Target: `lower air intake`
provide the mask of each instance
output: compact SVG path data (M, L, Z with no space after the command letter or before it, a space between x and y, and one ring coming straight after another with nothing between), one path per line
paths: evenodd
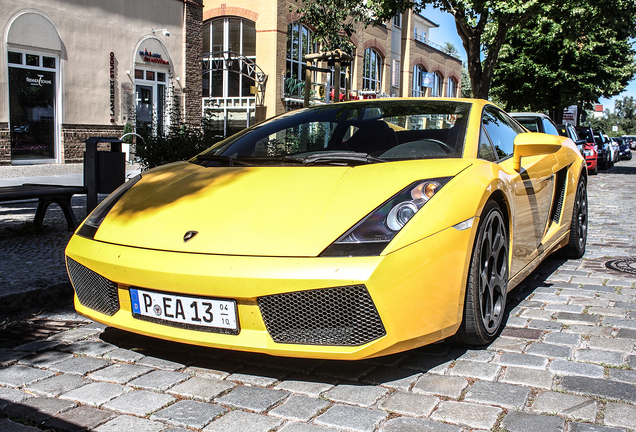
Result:
M70 278L80 303L84 306L110 316L114 315L119 309L118 291L117 284L103 277L72 259L67 257L67 265Z
M266 328L275 342L284 343L341 346L358 346L384 336L386 332L373 301L364 285L357 285L302 291L259 297L258 303Z

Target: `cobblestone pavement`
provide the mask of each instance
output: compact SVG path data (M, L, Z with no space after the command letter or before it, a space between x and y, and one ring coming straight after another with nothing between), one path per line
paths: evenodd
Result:
M89 322L70 311L36 316L30 320L16 322L0 334L0 431L75 430L118 431L333 431L415 431L608 432L636 430L636 275L607 268L606 262L619 259L619 269L636 270L626 259L636 256L636 225L631 221L636 211L636 159L589 178L590 224L587 253L583 260L549 259L510 294L508 322L500 337L487 348L470 350L445 342L386 357L356 362L323 361L285 358L204 348L155 340ZM5 231L20 221L0 221L1 245L11 244L15 273L64 279L61 248L70 234L52 223L48 231L31 238ZM19 283L22 277L2 269L0 284ZM27 259L38 265L26 271ZM41 257L38 245L43 238L45 245Z

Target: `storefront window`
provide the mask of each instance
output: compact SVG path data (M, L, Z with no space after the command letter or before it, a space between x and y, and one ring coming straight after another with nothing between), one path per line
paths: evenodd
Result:
M250 89L254 84L254 78L242 74L247 72L244 60L240 56L246 57L250 60L255 61L256 47L256 30L254 22L238 18L222 18L203 25L204 55L210 53L204 60L203 97L252 97Z
M299 23L293 23L288 25L287 38L286 73L286 78L293 78L297 80L304 81L305 67L305 55L316 52L316 44L312 42L312 37L310 29L304 25Z
M22 64L22 53L9 51L8 54L8 63L13 64Z
M136 116L138 132L142 131L147 134L152 134L161 135L165 133L166 117L167 113L165 112L166 100L166 96L165 73L146 70L135 69L136 85ZM141 80L139 77L146 78Z
M370 48L367 48L364 52L363 75L363 90L370 90L378 92L381 90L381 79L382 59L377 51Z
M426 94L426 88L427 88L424 84L424 76L423 76L426 71L421 65L415 65L413 71L413 84L412 97L424 97Z
M39 62L40 56L38 55L27 54L26 57L26 65L29 66L36 66L36 67L40 65Z
M443 77L438 72L434 72L433 77L432 97L442 97Z
M453 77L449 77L447 81L447 97L454 98L458 96L457 93L457 82Z
M44 57L53 60L53 68L49 60L45 63L50 70L44 70L41 66L43 56L38 54L22 53L13 51L8 54L9 68L9 112L12 162L26 162L54 160L55 156L56 79L55 58L51 57Z

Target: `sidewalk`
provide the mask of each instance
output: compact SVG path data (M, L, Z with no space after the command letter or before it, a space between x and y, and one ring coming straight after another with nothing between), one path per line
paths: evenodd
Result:
M67 224L60 207L53 203L47 211L44 220L44 226L37 229L31 225L38 203L37 199L26 202L0 203L0 323L5 317L26 314L70 304L72 297L72 289L66 273L64 259L64 249L72 234L67 228ZM71 185L83 185L83 164L55 165L0 166L0 187L28 183ZM72 200L73 210L79 222L86 217L86 195L75 195ZM135 175L139 170L139 166L127 165L127 176Z

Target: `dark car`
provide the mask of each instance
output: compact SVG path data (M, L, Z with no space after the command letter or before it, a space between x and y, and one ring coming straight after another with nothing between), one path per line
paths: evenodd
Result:
M596 147L598 167L601 169L607 169L611 167L612 163L610 157L609 146L604 140L602 132L595 131L589 126L580 126L575 128L580 137L586 140L586 142L595 146Z
M618 142L619 148L619 158L622 160L631 160L632 158L632 154L629 146L627 140L623 138L617 137L618 138L613 138Z
M580 138L575 128L570 124L558 124L556 126L558 133L562 136L569 137L577 146L583 155L584 153L584 147L587 142L584 138Z
M584 156L586 161L588 172L591 175L596 175L598 172L598 162L596 149L595 145L589 143L578 135L576 128L570 124L560 124L556 126L558 131L561 136L565 136L570 138L574 141L582 155Z

